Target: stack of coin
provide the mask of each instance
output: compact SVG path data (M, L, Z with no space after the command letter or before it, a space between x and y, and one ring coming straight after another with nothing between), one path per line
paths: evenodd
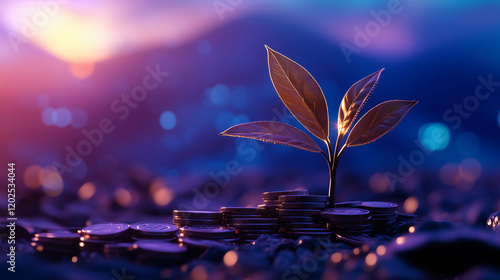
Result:
M178 229L175 225L162 223L147 223L141 222L139 223L135 223L130 226L130 236L132 240L149 239L160 239L164 241L174 241L178 238L176 234Z
M218 212L208 211L201 211L179 210L173 210L173 223L178 227L188 226L209 225L222 225L222 214Z
M277 234L279 231L279 225L277 219L268 213L273 210L256 207L221 207L220 210L223 215L224 224L228 226L236 229L237 235L242 243L249 243L254 241L259 238L263 234Z
M105 245L105 244L122 242L128 237L129 229L129 225L124 223L100 223L85 227L78 233L81 235L80 240L79 246L85 249L91 250L102 251Z
M221 226L187 226L179 228L179 238L186 238L209 239L222 241L235 242L238 240L235 237L236 234L235 229Z
M307 195L309 191L305 190L284 190L286 191L281 191L265 192L262 194L263 204L258 206L261 208L269 209L274 210L278 208L279 208L279 204L278 200L279 196L284 195Z
M356 208L361 208L370 211L373 223L377 227L382 227L392 223L396 220L397 214L396 212L398 205L394 203L389 202L375 201L362 201Z
M54 232L40 233L35 234L32 239L31 246L33 246L37 252L49 253L66 254L77 254L79 251L79 247L80 235L76 233L67 232L61 231Z
M349 235L354 235L369 234L373 232L374 228L369 211L364 209L356 208L331 208L323 211L321 215L328 220L327 228L333 231L337 234L342 236Z
M327 206L328 197L320 195L294 194L288 194L286 195L280 195L278 199L279 205L278 213L281 226L280 232L287 236L292 237L297 237L303 235L326 236L331 235L330 231L326 230L326 224L325 220L321 218L320 214Z

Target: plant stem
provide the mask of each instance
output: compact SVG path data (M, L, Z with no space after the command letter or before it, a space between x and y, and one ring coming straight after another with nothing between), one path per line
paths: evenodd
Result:
M336 176L336 172L338 160L338 156L337 155L340 144L342 137L340 134L337 138L337 139L334 152L332 153L331 145L330 142L327 142L330 154L330 159L331 159L329 163L330 173L330 178L329 195L328 193L329 199L329 204L330 208L335 208L335 194Z

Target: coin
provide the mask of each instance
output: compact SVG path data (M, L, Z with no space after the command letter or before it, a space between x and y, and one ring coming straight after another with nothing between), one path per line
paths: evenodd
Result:
M326 226L326 224L325 223L321 224L322 223L304 222L293 222L289 223L283 223L282 226L287 229L296 228L325 228Z
M262 195L262 199L265 200L276 200L282 195L307 195L309 191L305 190L284 190L286 191L282 191L264 192Z
M331 208L322 212L321 215L329 220L346 220L344 219L353 220L362 220L366 219L370 217L370 213L368 210L356 208Z
M263 209L256 207L221 207L220 210L223 213L239 214L240 215L245 214L256 215L260 215L265 214L268 212L264 209Z
M202 239L185 237L183 238L179 238L179 242L189 247L207 248L214 247L219 247L230 246L233 244L230 242L217 240L207 239Z
M284 223L293 222L313 222L314 220L314 218L313 217L305 216L279 216L279 221Z
M321 212L321 210L313 209L278 209L278 215L283 216L308 216L319 215Z
M81 230L81 234L85 236L87 239L92 238L101 239L114 238L126 235L129 229L129 225L124 223L102 223L98 224L94 224L86 227Z
M174 224L179 227L186 226L205 225L221 225L222 222L219 220L199 219L176 218L175 218L174 217L173 222Z
M397 210L398 205L394 203L389 202L377 201L363 201L356 207L358 207L369 210L371 212L393 212Z
M278 201L279 203L284 202L313 202L326 203L328 200L328 196L322 195L283 195L279 196Z
M180 232L179 236L182 237L207 238L205 239L216 239L233 238L235 234L235 229L231 228L214 226L186 226L180 228L179 231Z
M234 219L230 219L231 224L250 224L269 223L276 223L278 219L274 218L232 218Z
M230 225L238 229L279 229L280 225L276 223L270 223L264 224L265 223L256 224L234 224L234 223Z
M222 217L220 212L210 211L202 211L182 210L174 210L173 213L174 218L178 218L199 219L221 219Z
M325 203L309 202L283 202L280 204L280 208L283 209L323 209L327 207L327 204Z
M38 233L34 235L34 241L39 242L37 241L44 242L51 242L66 243L70 243L79 242L80 238L80 235L76 233L66 232L48 232L46 233Z
M351 208L359 206L361 203L361 201L349 201L347 202L343 202L335 203L335 207L338 208Z
M178 229L175 225L168 224L164 223L149 223L142 222L138 223L130 224L130 231L133 236L147 236L164 237L166 238L175 236Z

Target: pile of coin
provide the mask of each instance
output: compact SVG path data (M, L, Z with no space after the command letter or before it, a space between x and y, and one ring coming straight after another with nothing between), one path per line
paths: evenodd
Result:
M180 210L173 210L173 222L177 227L190 226L215 225L222 225L222 214L218 212L208 211L202 211Z
M236 229L236 232L242 243L249 243L254 241L259 238L263 234L277 234L279 231L279 225L277 219L272 214L272 210L258 207L221 207L220 210L223 215L223 223L228 226Z
M369 234L373 232L374 228L370 214L368 210L357 208L332 208L322 212L321 216L328 220L327 228L333 231L337 234L342 235L356 235Z
M278 200L279 206L278 211L279 219L281 226L280 232L289 237L297 237L303 235L328 236L332 233L327 230L325 220L321 218L320 214L327 206L328 197L319 195L309 195L307 193L293 194L282 194L278 196Z
M79 244L83 249L99 251L102 251L105 245L111 243L116 243L124 241L128 238L129 229L129 225L124 223L101 223L88 226L84 228L78 232L81 236L80 238L81 242Z
M396 220L397 214L397 209L398 205L394 203L389 202L375 201L363 201L356 207L359 208L365 209L370 212L373 224L377 227L383 227L392 223Z
M272 212L276 212L277 215L277 210L279 207L279 202L278 200L279 196L284 195L307 195L309 191L305 190L284 190L286 191L281 191L265 192L262 194L263 204L262 204L257 207L262 208L263 208Z

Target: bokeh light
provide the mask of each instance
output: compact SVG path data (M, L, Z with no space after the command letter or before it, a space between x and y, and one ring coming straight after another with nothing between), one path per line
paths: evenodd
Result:
M499 127L500 125L500 111L499 111L497 119L498 123Z
M54 125L53 118L53 114L55 114L55 109L50 107L46 107L42 112L42 120L45 124L49 126Z
M176 125L177 121L176 116L173 112L169 111L165 111L161 114L160 119L160 126L166 130L172 130Z
M330 258L333 263L339 263L342 259L342 254L340 252L336 252L332 254Z
M403 236L401 236L396 239L396 243L397 245L401 245L405 243L405 237Z
M365 263L369 266L373 266L376 265L377 261L377 255L373 253L369 253L366 257L365 259Z
M230 250L224 255L223 260L224 264L228 267L232 267L233 266L237 263L238 259L238 254L236 251L232 250Z
M165 206L169 203L171 202L174 197L174 194L172 190L167 186L167 182L164 178L158 177L153 180L150 186L149 192L152 197L155 203L159 206Z
M212 88L207 90L207 96L211 103L217 106L225 106L229 103L231 94L229 88L224 84L217 84Z
M473 158L467 158L463 160L462 161L459 166L459 172L461 176L462 179L467 182L475 182L479 177L481 175L482 169L480 162L477 159Z
M35 189L41 186L41 180L43 179L43 175L44 169L37 165L31 165L33 166L29 166L24 172L23 175L23 179L26 186L32 189Z
M52 120L55 125L59 127L64 127L68 126L71 122L72 117L71 113L68 109L63 107L64 108L59 108L54 111L56 112L52 114Z
M411 196L407 198L404 203L404 209L406 213L410 213L411 214L415 212L418 209L419 203L417 198L413 196Z
M431 151L437 151L445 149L448 145L450 140L450 132L447 126L442 123L437 122L435 123L429 123L424 125L420 127L418 135L420 143L426 148Z
M86 111L80 108L78 108L71 110L71 112L72 117L71 120L71 126L73 126L75 128L83 128L87 123L88 117Z
M63 180L59 173L54 170L50 168L45 168L42 173L41 184L43 189L46 194L53 197L57 196L61 194L63 190Z
M95 194L96 188L95 184L91 182L86 182L80 187L78 191L78 195L81 200L87 200L89 199Z
M132 196L129 190L128 190L124 188L119 188L114 191L114 198L117 204L118 204L121 206L126 207L130 205L132 201Z
M383 245L379 245L376 249L376 253L381 256L385 254L386 252L386 247Z
M208 274L206 269L201 265L196 265L191 271L190 275L192 280L207 280L208 278Z

